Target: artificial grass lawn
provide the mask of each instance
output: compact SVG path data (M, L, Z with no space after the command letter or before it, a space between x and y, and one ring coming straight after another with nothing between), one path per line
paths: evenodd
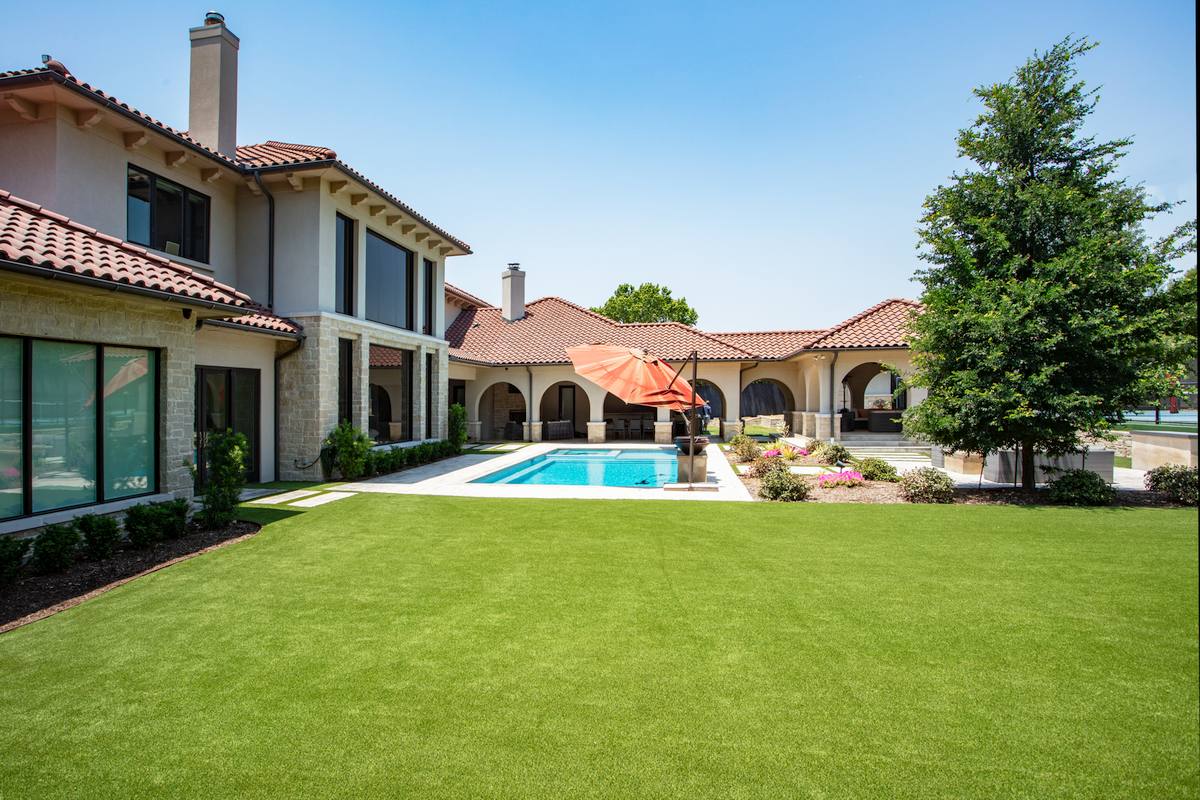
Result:
M360 495L305 512L260 508L247 513L272 523L256 538L163 570L54 617L0 636L0 797L704 797L1182 797L1200 790L1197 720L1197 516L1195 510L1092 510L1015 508L499 500Z

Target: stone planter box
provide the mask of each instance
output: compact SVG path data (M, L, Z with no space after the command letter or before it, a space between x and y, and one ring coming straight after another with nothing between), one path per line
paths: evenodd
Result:
M1198 466L1197 455L1198 433L1157 431L1132 431L1131 435L1132 441L1132 469L1149 470L1162 465L1173 464L1194 467Z
M948 471L971 476L978 476L982 473L984 465L983 458L977 454L961 453L956 452L945 454L942 466Z
M699 454L691 456L681 453L677 454L677 483L705 483L707 479L707 454ZM689 472L689 466L694 459L694 471Z
M1111 450L1091 450L1086 455L1086 460L1083 454L1073 454L1056 458L1050 458L1038 453L1035 459L1036 473L1036 483L1046 483L1058 474L1046 471L1047 466L1063 470L1084 468L1099 475L1106 483L1112 483L1114 479L1114 459L1115 453ZM1015 451L1007 450L988 454L983 476L986 480L1001 483L1012 484L1020 482L1020 472ZM947 463L951 460L948 454Z

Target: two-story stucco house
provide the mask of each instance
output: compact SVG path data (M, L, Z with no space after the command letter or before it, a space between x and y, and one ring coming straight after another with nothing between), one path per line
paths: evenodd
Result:
M445 436L448 356L443 285L447 258L471 252L468 246L350 167L331 148L275 142L237 145L238 40L217 13L189 31L191 56L188 130L171 127L73 76L64 64L47 57L41 67L0 73L0 533L44 524L86 509L106 511L162 496L187 496L194 490L189 465L208 431L230 428L245 433L251 443L250 478L257 480L315 477L320 442L339 419L349 419L381 442L404 442Z

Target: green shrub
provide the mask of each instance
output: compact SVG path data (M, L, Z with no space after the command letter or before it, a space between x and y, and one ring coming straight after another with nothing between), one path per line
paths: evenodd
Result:
M245 455L248 450L248 443L245 435L228 430L223 433L210 434L208 438L208 479L202 502L202 518L205 526L210 529L224 527L233 521L236 507L245 484Z
M74 563L81 539L79 531L74 523L48 525L33 541L31 562L37 571L45 574L65 571Z
M127 539L133 547L144 548L152 546L162 538L161 513L151 504L144 504L131 507L125 511L124 526Z
M158 522L160 529L160 538L168 539L180 537L186 533L191 509L189 501L185 499L176 499L153 505L159 517Z
M761 453L761 449L756 441L745 435L739 434L730 439L729 445L730 451L733 452L737 460L741 462L752 462L759 457Z
M115 518L89 514L80 517L76 520L76 524L82 535L84 551L89 559L100 560L110 557L115 551L120 540L120 528Z
M856 467L865 480L872 481L899 482L899 476L895 467L882 459L873 457L868 457L857 462Z
M331 449L333 462L344 481L355 481L363 475L366 460L371 450L371 442L367 435L347 421L342 421L326 438L325 445Z
M19 571L32 540L27 538L17 539L10 536L0 537L0 585L5 585L14 581Z
M1200 470L1196 467L1169 464L1157 467L1148 471L1144 479L1145 486L1148 490L1161 493L1176 502L1188 505L1197 505L1200 488Z
M1084 506L1102 506L1111 504L1115 497L1115 490L1110 486L1096 473L1082 469L1063 470L1049 483L1047 495L1050 502L1057 504Z
M810 490L808 483L799 475L793 473L787 469L770 469L761 479L759 490L759 495L765 499L786 502L792 502L803 501L808 497Z
M953 503L954 489L953 483L948 475L933 467L922 467L905 473L900 479L900 493L907 501L915 503Z
M847 448L840 444L836 443L824 443L819 450L816 457L819 462L828 465L833 465L839 462L845 464L849 464L852 459L851 454Z
M448 437L449 449L452 454L459 452L467 440L467 417L465 408L461 404L455 403L450 406L448 422Z

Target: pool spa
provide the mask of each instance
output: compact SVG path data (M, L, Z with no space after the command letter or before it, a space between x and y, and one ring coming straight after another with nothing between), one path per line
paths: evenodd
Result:
M588 486L656 489L675 481L677 468L676 449L672 447L631 449L607 448L564 448L554 449L476 479L470 483L521 485Z

